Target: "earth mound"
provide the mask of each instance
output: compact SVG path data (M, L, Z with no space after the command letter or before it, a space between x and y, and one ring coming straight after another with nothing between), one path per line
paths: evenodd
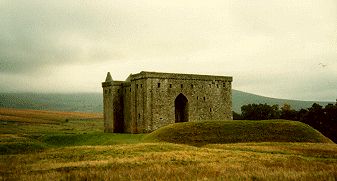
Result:
M279 120L248 121L241 120L243 121L214 121L192 122L179 123L173 124L160 128L144 137L144 141L161 141L173 143L184 144L199 146L207 144L228 143L251 142L301 142L324 143L332 143L332 141L324 136L318 131L303 123L295 121Z

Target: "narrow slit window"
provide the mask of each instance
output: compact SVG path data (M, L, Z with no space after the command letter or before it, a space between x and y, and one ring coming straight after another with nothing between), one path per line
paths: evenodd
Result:
M141 89L143 86L143 84L141 84Z
M138 84L136 84L136 88L138 89Z
M192 90L194 87L194 85L192 83L191 86Z
M161 85L160 84L159 82L157 86L158 86L158 87L159 89Z
M169 87L172 88L172 84L171 83Z
M183 88L183 84L181 84L181 88Z
M141 116L139 113L138 116L139 120Z
M197 99L198 101L198 97L197 95Z
M212 112L212 108L210 108L210 112Z
M204 102L206 99L204 96L203 98Z
M217 83L217 88L219 88L219 85Z

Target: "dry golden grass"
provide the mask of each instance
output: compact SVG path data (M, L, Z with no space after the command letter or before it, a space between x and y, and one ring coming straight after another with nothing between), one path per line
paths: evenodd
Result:
M31 123L48 124L55 124L59 122L59 120L53 120L37 118L30 118L22 117L7 115L0 115L0 120L3 121L10 122L27 123Z
M263 143L206 145L202 147L197 147L166 143L140 143L136 144L107 146L88 146L68 147L51 149L37 154L27 154L12 156L2 156L0 167L2 179L10 178L22 180L81 180L85 179L92 180L254 180L258 179L267 180L335 180L337 177L337 145L333 144L303 143Z
M12 118L15 124L2 124L0 128L0 151L6 154L0 155L0 180L114 180L337 180L337 145L326 143L247 143L225 144L207 144L201 147L159 142L153 143L140 143L142 135L114 134L103 134L103 122L101 114L71 113L48 111L18 110L0 108L0 121L6 119L8 120ZM61 124L53 124L57 121ZM64 121L69 118L68 122Z

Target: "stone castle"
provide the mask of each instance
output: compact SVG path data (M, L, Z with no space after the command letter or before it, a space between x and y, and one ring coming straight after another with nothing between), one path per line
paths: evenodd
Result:
M213 120L232 120L232 100L231 89L232 77L222 76L166 73L150 72L142 72L136 74L132 74L124 81L114 81L108 71L105 82L102 83L103 91L104 113L104 132L131 133L144 133L151 132L163 126L174 123L181 122Z

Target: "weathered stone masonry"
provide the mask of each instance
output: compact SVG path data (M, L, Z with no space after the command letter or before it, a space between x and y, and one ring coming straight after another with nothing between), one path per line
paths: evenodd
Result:
M106 81L102 83L103 90L104 112L104 122L105 132L145 133L153 131L163 126L177 122L216 120L232 120L232 102L231 87L232 77L224 76L197 75L189 74L180 74L149 72L140 72L140 73L129 76L126 81L113 81L109 72L106 78Z

